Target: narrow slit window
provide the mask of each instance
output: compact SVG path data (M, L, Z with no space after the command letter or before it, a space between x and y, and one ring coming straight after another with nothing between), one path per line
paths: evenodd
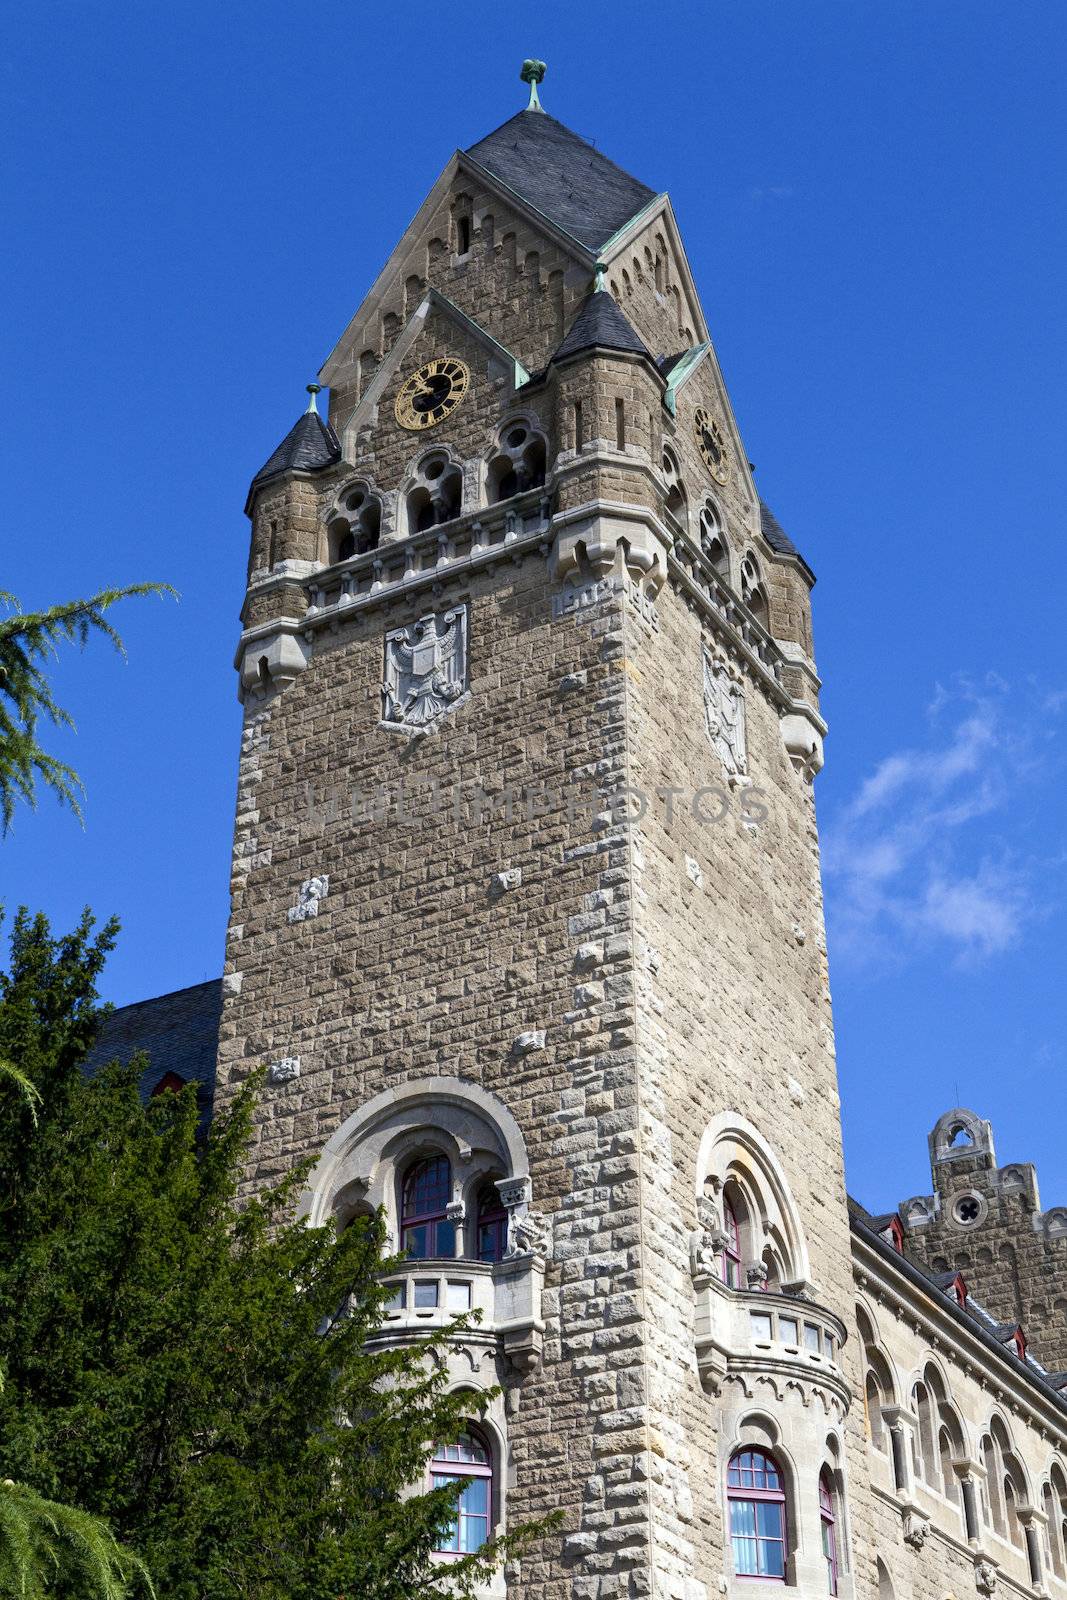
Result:
M573 406L574 422L575 450L579 450L583 447L585 440L584 435L582 401L575 401Z
M458 245L458 255L465 255L469 252L471 240L471 225L470 218L466 216L460 216L457 221Z
M625 412L624 400L617 398L615 402L616 436L617 447L620 451L625 449L626 443Z

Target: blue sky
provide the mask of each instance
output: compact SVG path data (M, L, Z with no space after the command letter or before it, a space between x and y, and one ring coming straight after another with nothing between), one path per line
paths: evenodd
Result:
M141 577L171 581L182 601L129 601L120 616L128 663L100 643L63 655L54 680L79 729L52 746L79 766L88 788L85 830L46 799L0 846L0 898L45 909L61 928L87 903L125 926L104 988L119 1003L212 977L221 967L239 715L231 664L248 546L242 503L249 479L300 411L304 390L453 148L471 143L522 105L522 56L546 58L545 106L653 187L670 189L761 491L816 570L816 641L830 732L819 797L850 1187L876 1209L928 1187L925 1137L940 1111L960 1100L993 1120L1001 1159L1036 1160L1046 1204L1065 1201L1067 982L1062 531L1067 489L1063 306L1066 27L1062 5L965 0L617 4L291 5L43 0L9 15L0 45L4 214L16 247L3 252L4 552L0 582L30 607Z

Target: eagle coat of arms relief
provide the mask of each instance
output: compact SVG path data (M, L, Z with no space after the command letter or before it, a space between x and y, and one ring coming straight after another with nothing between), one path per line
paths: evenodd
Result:
M704 709L707 734L720 759L727 774L732 777L744 776L747 771L747 748L744 691L723 661L711 656L705 649L703 656Z
M468 698L468 630L467 605L462 605L440 614L431 614L386 634L382 691L383 703L383 727L411 735L429 732L447 712L455 709Z

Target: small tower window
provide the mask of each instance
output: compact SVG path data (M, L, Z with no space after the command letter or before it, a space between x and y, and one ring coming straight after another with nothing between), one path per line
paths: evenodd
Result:
M725 1240L720 1258L720 1275L724 1284L735 1289L741 1287L741 1255L740 1228L736 1211L730 1199L726 1198L723 1203L723 1219Z
M457 218L457 253L461 256L468 254L470 250L471 240L471 221L468 216L464 215Z
M625 410L624 401L620 398L616 398L615 403L616 437L617 448L621 451L625 449L626 443Z
M774 1458L763 1451L745 1449L735 1453L728 1466L727 1491L731 1545L735 1575L742 1577L751 1577L784 1583L786 1574L787 1533L786 1500L781 1474Z
M508 1214L494 1185L489 1185L482 1189L478 1200L477 1223L477 1260L494 1263L503 1260L507 1248Z
M832 1596L838 1595L838 1556L836 1519L833 1487L829 1472L825 1468L819 1478L819 1494L822 1548L826 1568L828 1593Z
M403 1182L401 1214L401 1249L414 1259L451 1258L455 1256L455 1226L447 1216L451 1187L451 1170L447 1157L437 1156L419 1160L408 1169Z
M472 1428L454 1443L436 1445L430 1465L431 1486L437 1488L459 1479L463 1482L456 1509L456 1520L441 1538L437 1546L439 1553L468 1554L481 1548L489 1538L493 1498L493 1470L491 1449L483 1436Z
M573 403L575 450L581 450L585 442L585 436L584 432L582 402L578 400Z

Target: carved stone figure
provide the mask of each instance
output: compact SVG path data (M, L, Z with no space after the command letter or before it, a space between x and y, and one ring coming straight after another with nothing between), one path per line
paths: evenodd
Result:
M391 729L411 734L424 733L461 702L467 692L468 650L466 605L462 605L440 615L431 614L410 625L390 631L386 636L383 685L383 725Z
M904 1512L903 1523L903 1536L905 1543L917 1551L921 1550L931 1530L930 1522L915 1510L909 1509Z
M984 1595L990 1596L996 1591L998 1580L997 1568L990 1562L982 1560L975 1565L975 1581L976 1589Z
M293 1081L300 1076L300 1057L284 1057L270 1065L267 1074L269 1084L278 1085Z
M329 888L329 875L324 874L305 881L300 887L297 904L287 911L287 920L291 925L318 915L320 902L327 896Z
M549 1237L549 1221L541 1212L530 1209L521 1217L512 1214L509 1227L509 1240L505 1255L506 1259L533 1254L546 1255L548 1251Z
M704 651L703 663L705 721L708 736L729 775L743 775L747 769L747 754L744 695L741 686L731 675L725 663Z

